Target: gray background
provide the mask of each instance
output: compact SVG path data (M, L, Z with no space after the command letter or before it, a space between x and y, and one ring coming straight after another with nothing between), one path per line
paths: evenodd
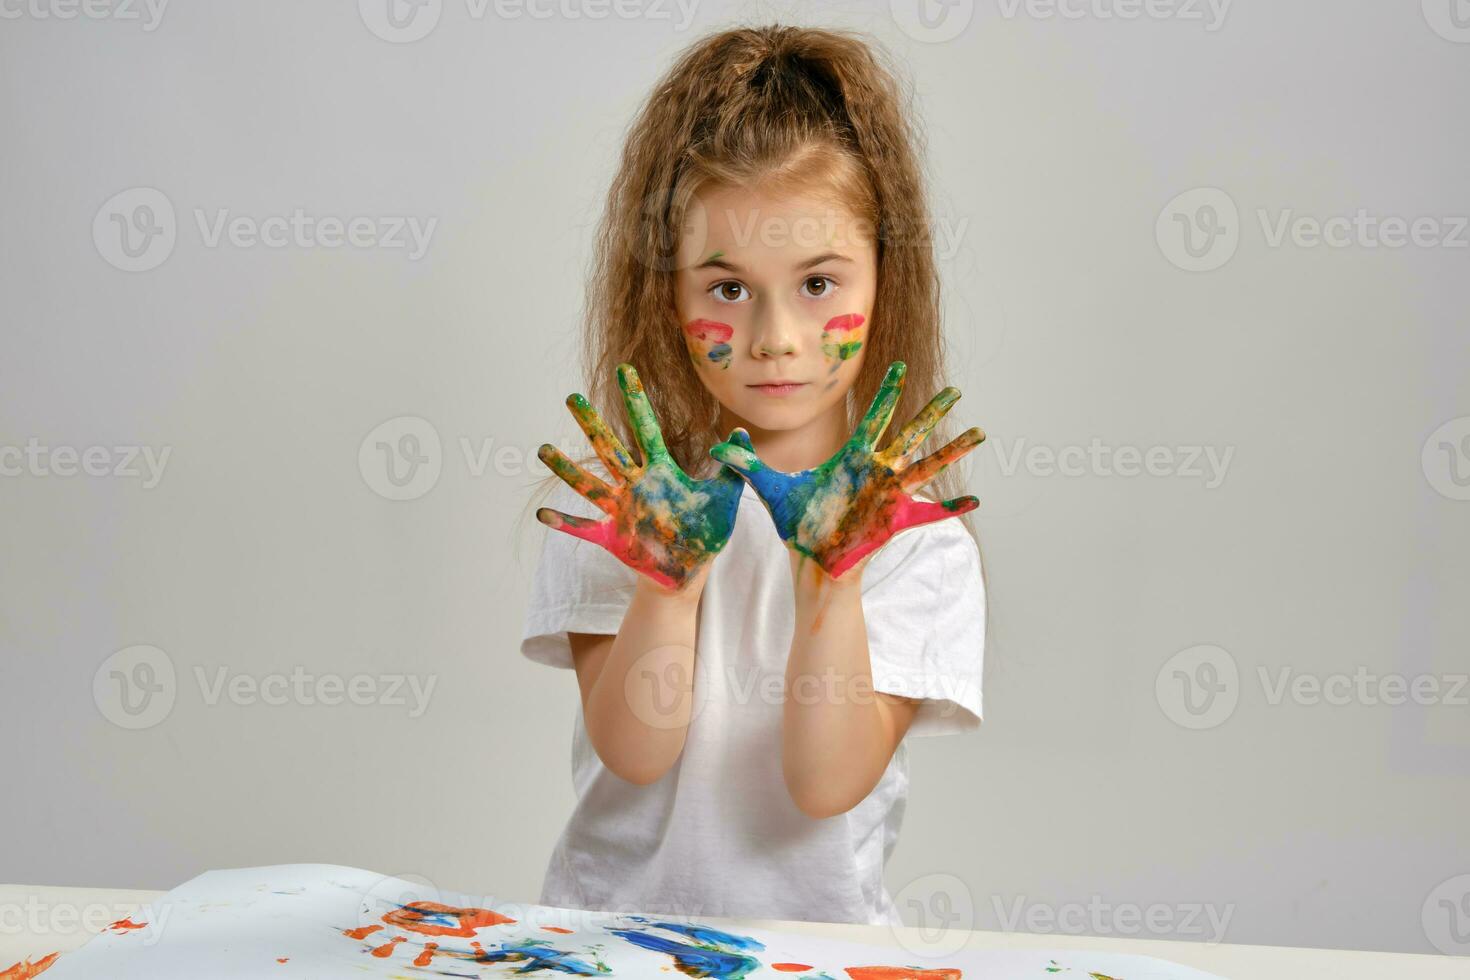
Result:
M588 246L625 123L671 57L701 32L744 20L819 23L869 30L907 67L927 132L941 255L959 420L990 432L971 469L992 593L985 725L977 736L912 742L913 796L888 882L913 924L955 909L953 924L1111 933L1210 939L1212 910L1232 942L1460 952L1450 917L1470 890L1470 715L1464 690L1470 541L1467 231L1470 132L1464 124L1470 45L1444 4L1245 3L1118 17L1122 5L956 4L927 26L904 4L758 6L629 4L627 17L571 0L548 17L449 0L420 10L434 28L414 42L384 26L379 3L170 4L159 22L83 16L42 0L0 25L3 337L0 341L0 447L45 447L0 480L0 722L5 736L0 881L166 888L210 867L326 861L427 878L444 887L531 900L572 798L567 751L577 701L573 676L525 662L516 652L527 583L543 528L523 518L543 440L575 444L561 398L578 386L575 334ZM437 220L425 255L391 247L209 243L197 217L291 215ZM1339 247L1272 238L1281 217L1326 218L1433 218L1419 242L1391 248L1364 232ZM138 187L158 190L174 208L175 243L153 238L146 271L127 271L111 215L134 217ZM212 691L295 672L380 686L369 705ZM376 446L416 434L405 416L433 427L413 500L395 500ZM1375 694L1382 677L1439 685L1435 703L1387 705ZM1222 202L1234 205L1195 271L1181 243ZM1276 684L1318 680L1368 678L1337 705ZM129 446L170 453L157 485L125 473ZM1119 475L1110 453L1158 449L1152 474ZM418 716L393 674L436 685ZM101 473L68 475L67 446ZM1222 476L1190 458L1231 453ZM1056 473L1047 453L1084 463ZM1157 926L1127 919L1155 905Z

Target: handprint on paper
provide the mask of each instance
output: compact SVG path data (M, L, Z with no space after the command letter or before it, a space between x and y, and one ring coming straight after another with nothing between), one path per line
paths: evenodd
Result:
M910 495L985 439L981 428L971 428L929 456L914 461L921 444L961 394L955 387L945 387L902 429L884 451L874 448L889 422L900 395L906 368L903 362L892 363L875 398L850 439L834 456L815 468L787 474L767 467L756 455L744 430L737 429L730 439L711 448L712 457L743 474L771 513L778 532L792 550L814 559L832 577L837 578L902 530L968 512L978 506L977 497L965 496L942 502L921 501Z
M663 586L676 591L693 578L724 547L733 529L743 485L739 476L722 467L714 478L696 481L685 474L667 450L657 421L636 370L627 363L618 365L617 377L643 461L640 466L582 394L570 394L566 403L613 480L612 485L591 474L549 443L541 446L537 456L564 481L608 516L601 520L578 517L543 507L535 514L542 523L605 548L625 564ZM735 445L750 445L743 431L730 435Z

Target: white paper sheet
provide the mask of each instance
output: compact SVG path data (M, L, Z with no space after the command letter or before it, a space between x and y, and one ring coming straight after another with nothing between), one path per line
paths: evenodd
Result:
M331 865L289 865L207 872L164 895L137 916L114 925L76 951L61 956L44 980L158 980L162 978L383 978L612 977L676 980L681 976L734 980L1047 980L1223 980L1209 974L1149 957L1060 951L947 951L939 938L923 944L896 936L891 948L769 930L747 929L738 933L685 916L579 911L440 892L432 885Z

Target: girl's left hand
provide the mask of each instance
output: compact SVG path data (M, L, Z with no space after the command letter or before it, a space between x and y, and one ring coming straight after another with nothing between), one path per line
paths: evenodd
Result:
M942 502L919 501L910 495L986 438L979 427L969 429L930 456L912 461L924 440L961 394L954 386L944 388L898 434L884 451L874 449L888 424L901 392L906 365L897 361L890 365L879 391L847 444L819 467L787 474L767 467L752 450L744 429L711 449L711 456L741 473L769 509L779 534L793 551L814 559L833 579L843 575L902 530L969 512L979 505L976 496L965 496Z

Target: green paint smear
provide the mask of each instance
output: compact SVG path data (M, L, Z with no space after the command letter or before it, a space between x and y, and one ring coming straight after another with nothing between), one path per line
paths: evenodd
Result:
M850 359L862 348L862 341L850 341L842 343L823 343L822 348L823 353L828 357L840 361Z

